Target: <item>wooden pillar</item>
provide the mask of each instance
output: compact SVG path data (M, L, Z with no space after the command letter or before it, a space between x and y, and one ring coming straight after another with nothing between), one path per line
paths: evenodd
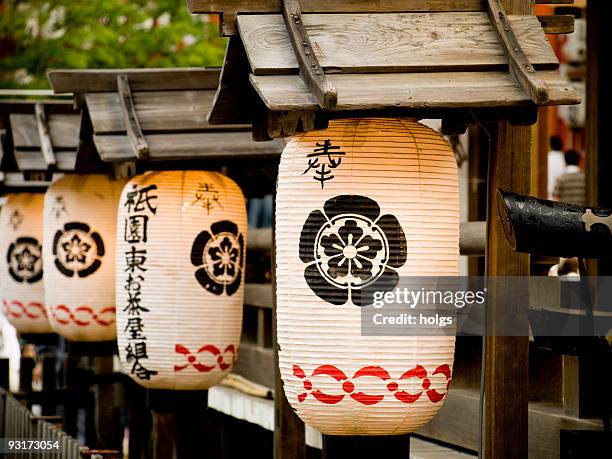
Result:
M285 395L279 367L278 352L276 316L276 267L275 244L275 216L273 222L271 258L272 270L273 306L274 311L273 316L273 337L274 361L275 383L275 393L274 397L275 405L274 455L274 459L304 459L306 455L305 430L305 425L294 412Z
M587 7L587 57L586 144L586 169L587 205L612 207L612 182L609 177L612 166L612 158L610 154L612 146L612 139L609 132L610 117L608 107L612 98L610 83L612 72L606 64L609 51L609 33L607 29L607 20L612 12L612 1L588 0ZM612 275L612 261L599 261L598 272L594 270L596 263L589 264L589 275Z
M486 336L484 340L485 356L485 381L483 458L524 458L528 456L528 336L510 337ZM506 121L498 124L490 157L487 220L487 276L529 276L529 255L515 253L507 242L499 218L494 198L496 189L501 188L523 194L529 194L531 179L531 128L511 126ZM527 305L514 302L509 298L490 305L489 321L512 320L512 316L521 315ZM534 0L502 0L507 14L533 14Z

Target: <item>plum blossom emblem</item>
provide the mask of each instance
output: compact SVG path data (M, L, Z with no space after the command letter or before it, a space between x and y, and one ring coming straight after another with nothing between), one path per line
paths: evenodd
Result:
M373 199L356 195L343 195L329 199L325 204L323 210L315 210L311 212L303 226L300 239L299 252L300 259L307 265L304 272L305 280L313 292L324 301L336 305L342 305L350 301L355 305L361 307L372 304L374 291L389 291L396 287L400 277L395 269L402 267L407 259L406 239L402 228L396 217L390 214L381 215L380 207Z
M242 280L242 275L244 259L244 236L240 233L236 224L230 221L225 220L214 223L209 231L202 231L196 238L192 246L191 259L193 266L198 267L195 276L202 287L216 295L222 295L224 291L228 296L234 295L238 289Z
M102 258L105 253L104 243L99 233L92 231L89 225L81 222L69 222L64 225L64 227L56 232L53 243L53 254L55 258L55 265L62 274L68 277L73 277L75 274L82 278L89 276L99 269L102 263Z
M43 274L42 265L42 251L40 243L34 238L30 237L19 237L16 241L10 244L7 254L7 258L9 273L15 281L20 282L34 283L40 280Z

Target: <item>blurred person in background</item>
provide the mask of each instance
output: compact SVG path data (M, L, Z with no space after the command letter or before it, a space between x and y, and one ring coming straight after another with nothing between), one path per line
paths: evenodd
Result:
M568 150L565 154L565 168L563 174L557 178L553 191L553 199L570 204L585 205L586 195L586 180L584 172L579 168L580 156L575 150Z

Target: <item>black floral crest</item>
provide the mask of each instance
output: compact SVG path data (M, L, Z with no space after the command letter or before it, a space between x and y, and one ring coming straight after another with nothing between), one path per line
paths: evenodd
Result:
M224 292L231 296L237 291L241 283L244 254L244 237L239 231L237 225L230 221L224 220L213 224L210 231L202 231L196 238L192 246L191 261L194 266L199 268L195 274L196 279L208 291L216 295L220 295Z
M42 252L41 245L34 237L20 237L14 242L10 244L6 257L8 265L9 273L15 281L20 282L34 283L40 280L43 274L42 263Z
M323 300L335 305L342 305L350 300L354 305L362 307L372 304L374 291L387 291L395 288L399 280L399 274L392 268L399 268L404 265L407 259L406 238L397 218L390 214L380 215L380 207L373 199L355 195L342 195L330 199L325 203L323 211L317 210L310 213L302 229L299 250L300 259L307 264L304 274L307 283L314 293Z
M99 269L102 263L101 259L105 253L104 243L99 233L92 231L88 224L77 222L69 222L64 225L63 229L56 232L53 243L53 251L55 265L62 274L68 277L72 277L76 274L82 278L89 276Z

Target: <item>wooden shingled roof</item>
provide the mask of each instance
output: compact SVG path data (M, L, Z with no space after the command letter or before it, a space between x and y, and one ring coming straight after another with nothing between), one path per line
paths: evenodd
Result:
M250 124L228 125L211 125L207 120L207 115L211 107L219 81L219 69L171 68L166 69L67 70L52 70L47 74L52 87L56 93L70 92L75 94L76 99L87 111L93 130L93 142L101 159L108 162L172 160L261 156L272 156L280 154L284 145L279 141L253 142Z
M4 187L14 188L31 187L44 187L48 185L53 174L58 174L74 171L79 145L79 137L81 118L80 112L74 108L71 100L31 99L0 99L0 124L3 130L0 152L0 169L2 173L2 183Z
M558 20L532 15L506 15L500 0L389 0L384 2L364 0L266 0L250 1L190 0L191 12L202 13L216 12L222 15L221 32L231 37L220 87L209 121L213 123L247 122L249 115L256 124L262 121L271 137L290 135L293 131L317 126L317 119L366 114L376 111L409 114L413 116L460 117L465 110L488 110L509 119L522 117L525 124L535 122L533 113L538 105L576 104L581 98L558 71L559 63L546 37L545 32L570 32L573 26L572 18L564 17ZM260 104L266 109L256 108L247 113L238 107L251 104L254 108ZM243 89L248 84L254 92Z

